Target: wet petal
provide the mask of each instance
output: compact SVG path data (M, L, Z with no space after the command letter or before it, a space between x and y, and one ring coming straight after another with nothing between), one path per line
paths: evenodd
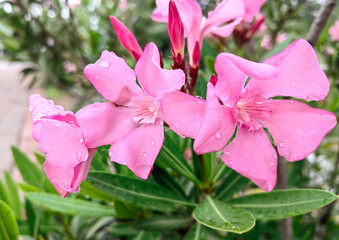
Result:
M296 161L304 158L314 151L315 151L326 134L330 132L336 126L336 116L332 113L325 110L313 108L306 104L293 100L272 100L272 106L271 119L266 119L258 120L266 127L267 127L275 142L278 148L279 154L285 157L289 161Z
M88 150L84 143L84 141L81 129L78 127L65 122L60 121L52 119L41 119L41 127L40 148L46 155L46 161L53 165L57 167L67 168L74 167L80 163L86 161L88 157Z
M97 103L89 105L79 110L76 114L80 127L82 130L86 146L90 148L94 148L105 145L111 144L115 139L124 137L129 131L133 129L135 124L129 112L128 108L121 107L117 107L113 104L108 102L106 103Z
M150 43L146 45L144 52L137 63L135 69L136 74L139 82L144 90L149 94L155 97L158 97L167 92L178 90L182 87L185 82L185 75L183 71L179 69L175 70L169 70L160 68L160 56L159 51L157 47L154 43Z
M233 141L224 149L224 153L221 157L227 166L233 169L242 175L250 179L264 191L270 191L276 186L277 172L277 154L265 132L262 128L258 130L250 133L246 127L238 127L237 134Z
M171 129L179 135L187 137L195 138L201 124L206 105L205 100L177 91L165 94L162 100L162 104L163 114L165 122L169 125Z
M118 139L112 143L109 153L111 160L120 164L125 165L139 177L144 179L148 178L151 171L156 158L159 153L163 143L164 139L164 132L163 128L162 119L158 119L153 126L152 124L149 125L145 124L141 125L121 139Z
M217 151L221 150L227 143L233 134L235 129L236 123L232 113L232 109L225 106L220 105L218 97L216 95L213 85L209 82L207 93L207 100L206 107L202 123L195 139L194 145L194 149L197 154L200 154Z
M283 51L265 61L265 63L269 64L281 70L277 76L264 81L252 79L247 86L248 89L257 90L261 91L263 96L268 97L266 98L277 96L289 96L302 99L309 101L314 100L322 100L327 96L329 89L329 81L319 65L316 54L311 46L307 41L300 39L293 43Z
M244 20L248 22L252 22L254 16L258 14L259 14L261 8L266 1L267 0L243 0L245 8L245 13Z
M102 96L108 100L117 104L122 105L128 103L131 97L132 96L138 94L140 90L136 83L136 80L134 72L126 63L123 59L117 56L112 52L107 51L103 51L103 52L99 60L94 64L90 64L85 67L84 73L88 80L93 84L96 89Z

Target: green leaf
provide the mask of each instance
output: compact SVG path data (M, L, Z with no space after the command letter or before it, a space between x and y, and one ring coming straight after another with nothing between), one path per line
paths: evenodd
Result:
M186 160L183 156L182 154L177 154L181 151L180 150L176 144L169 139L171 138L166 138L166 140L160 152L161 157L163 157L172 169L176 171L184 176L188 179L194 182L199 185L202 185L201 181L197 179L193 172L191 168L188 164Z
M26 211L27 217L30 233L33 237L34 235L35 239L37 239L39 227L39 216L38 216L34 207L29 200L26 200Z
M10 203L11 208L12 208L15 213L16 216L19 220L21 217L21 206L19 194L17 185L16 183L9 172L5 171L5 178L8 189L8 196Z
M24 180L29 184L40 188L42 184L43 175L39 168L27 157L27 155L22 152L17 148L14 146L11 147L15 163L19 170Z
M4 202L0 200L0 239L5 240L16 240L18 239L19 231L17 223L14 214L8 205Z
M45 155L42 154L34 151L34 154L37 160L42 167L45 161Z
M156 210L163 211L171 211L175 210L176 206L194 206L194 204L188 201L184 198L176 193L161 186L153 183L131 177L103 172L90 172L86 180L96 187L117 199L121 201L129 203L139 207Z
M18 184L20 189L24 192L41 192L41 189L38 188L29 184L24 183L20 183Z
M184 239L185 240L208 240L208 235L206 231L204 226L198 223L196 223L189 231L186 235Z
M25 194L27 198L37 205L56 212L72 215L91 216L115 216L115 212L113 208L108 206L102 205L96 203L83 200L70 198L63 198L57 195L48 193L40 193L33 192Z
M249 179L244 177L238 173L231 169L229 169L226 176L223 180L222 184L217 189L215 198L219 200L223 200L228 198L236 194L247 185L250 181Z
M0 200L2 200L9 205L10 205L9 194L8 190L4 183L0 180Z
M135 207L118 200L115 200L114 203L114 208L116 212L118 218L125 219L131 219L135 218L138 214L137 215L139 209Z
M168 230L184 228L192 222L192 218L185 218L177 216L158 215L154 215L150 217L141 221L134 225L134 227L139 229L146 230L153 230L157 231Z
M92 185L86 181L83 181L81 184L81 193L85 195L87 195L94 198L109 202L113 202L114 200L114 198L108 194L96 188Z
M196 208L194 209L193 214L194 218L200 223L208 227L219 230L224 231L232 232L241 234L248 231L254 227L255 223L255 219L251 213L243 209L238 208L226 203L221 202L217 200L212 199L211 197L207 196L205 200Z
M231 199L229 202L238 207L244 208L253 213L254 216L258 219L280 219L306 213L322 207L338 199L338 196L326 191L314 189L291 189L287 190L277 190L267 193L262 193L254 194L242 197Z
M160 233L155 232L141 231L138 235L133 238L133 240L155 240L159 238Z

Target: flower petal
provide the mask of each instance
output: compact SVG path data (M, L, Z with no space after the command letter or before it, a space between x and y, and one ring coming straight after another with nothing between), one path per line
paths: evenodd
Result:
M194 149L197 154L201 154L211 152L218 151L225 147L226 144L233 134L235 129L236 123L232 113L232 109L221 105L220 104L213 85L209 82L207 93L207 100L206 107L203 120L195 139L194 145Z
M88 160L79 164L75 167L69 168L58 168L54 166L47 161L44 162L44 167L46 174L48 178L54 186L61 196L65 197L71 192L78 192L81 182L85 180L89 171L91 164L91 162L96 152L96 149L91 149L89 152L89 156Z
M272 106L271 119L263 119L258 121L266 127L267 127L275 142L278 148L279 154L285 157L289 161L296 161L304 158L314 151L315 151L326 134L330 132L336 126L336 116L332 113L325 110L313 108L306 104L293 100L272 100Z
M163 120L158 118L154 125L150 125L146 124L141 125L121 139L118 139L113 142L109 151L109 154L112 161L125 165L139 177L144 179L148 178L151 171L156 158L159 153L163 143L164 139Z
M234 28L242 21L242 18L238 18L231 22L231 23L216 27L212 28L209 32L209 33L220 37L225 38L229 36L233 33Z
M85 67L84 73L88 80L93 84L96 89L102 96L108 100L117 104L122 105L128 103L132 95L137 95L140 91L140 90L136 83L136 80L134 72L126 63L123 59L117 56L112 52L107 51L103 51L103 52L99 60L94 64L90 64Z
M237 134L233 141L224 149L224 153L221 157L225 164L237 172L253 181L257 185L264 191L270 191L276 186L277 172L277 154L264 130L260 129L253 132L248 131L247 127L238 127Z
M248 89L256 90L260 90L266 98L277 96L289 96L302 99L309 101L314 100L322 100L327 96L329 89L329 81L319 65L316 54L310 44L306 40L298 39L282 52L266 60L265 62L280 69L280 74L270 79L263 81L257 81L256 79L252 79L247 86Z
M200 127L203 117L205 109L206 103L203 99L198 98L178 91L174 92L166 93L162 99L162 104L163 116L165 121L173 131L177 133L178 135L192 138L196 138L195 137Z
M208 17L206 21L204 23L202 27L201 34L201 36L204 36L210 33L215 28L230 21L243 16L245 12L244 5L242 1L236 0L224 0L218 4L214 10L208 13Z
M40 148L46 155L46 161L53 165L57 167L67 168L74 167L80 163L86 161L88 157L88 150L84 143L84 141L81 129L78 127L65 122L52 119L41 119L41 127Z
M95 103L87 106L79 110L76 114L80 127L82 130L86 146L90 148L94 148L105 145L111 144L115 139L124 137L126 134L134 128L135 124L129 112L128 108L121 107L117 107L111 103L108 102L104 103Z
M178 90L184 85L185 81L185 75L183 71L179 69L175 70L169 70L160 68L160 56L159 51L157 47L154 43L150 43L146 45L144 52L137 63L135 67L135 72L138 78L138 80L143 89L149 94L155 97L159 97L166 92L169 92L174 90Z
M244 3L245 9L245 13L244 20L248 22L252 22L253 18L257 13L258 15L262 6L266 1L267 0L242 0Z

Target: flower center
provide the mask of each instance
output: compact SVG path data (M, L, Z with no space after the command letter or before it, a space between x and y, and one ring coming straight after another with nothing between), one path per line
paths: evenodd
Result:
M154 123L156 119L161 113L160 109L159 109L157 100L152 97L144 92L142 91L140 95L134 96L132 97L130 102L126 105L129 109L133 119L136 123L143 124L154 124Z
M234 111L235 109L234 114L241 126L243 124L248 126L251 131L257 130L263 126L258 122L258 119L266 118L270 118L271 106L272 99L268 99L262 96L260 92L256 92L249 93L246 90L240 97L239 101L233 106Z

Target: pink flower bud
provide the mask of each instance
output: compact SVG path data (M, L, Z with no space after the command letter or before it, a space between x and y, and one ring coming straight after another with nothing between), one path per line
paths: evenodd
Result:
M210 83L214 86L216 86L218 79L216 75L214 74L213 74L210 79Z
M168 31L171 41L171 45L172 55L176 57L179 53L183 58L184 54L185 41L184 36L184 29L179 13L175 4L172 0L169 2L168 23Z
M122 23L116 18L114 16L110 16L110 19L118 39L122 46L128 51L131 56L137 60L139 59L142 53L142 50L136 39L129 29Z
M200 56L200 48L198 40L195 44L193 52L192 57L190 57L190 61L191 61L190 63L191 67L196 68L199 66Z

